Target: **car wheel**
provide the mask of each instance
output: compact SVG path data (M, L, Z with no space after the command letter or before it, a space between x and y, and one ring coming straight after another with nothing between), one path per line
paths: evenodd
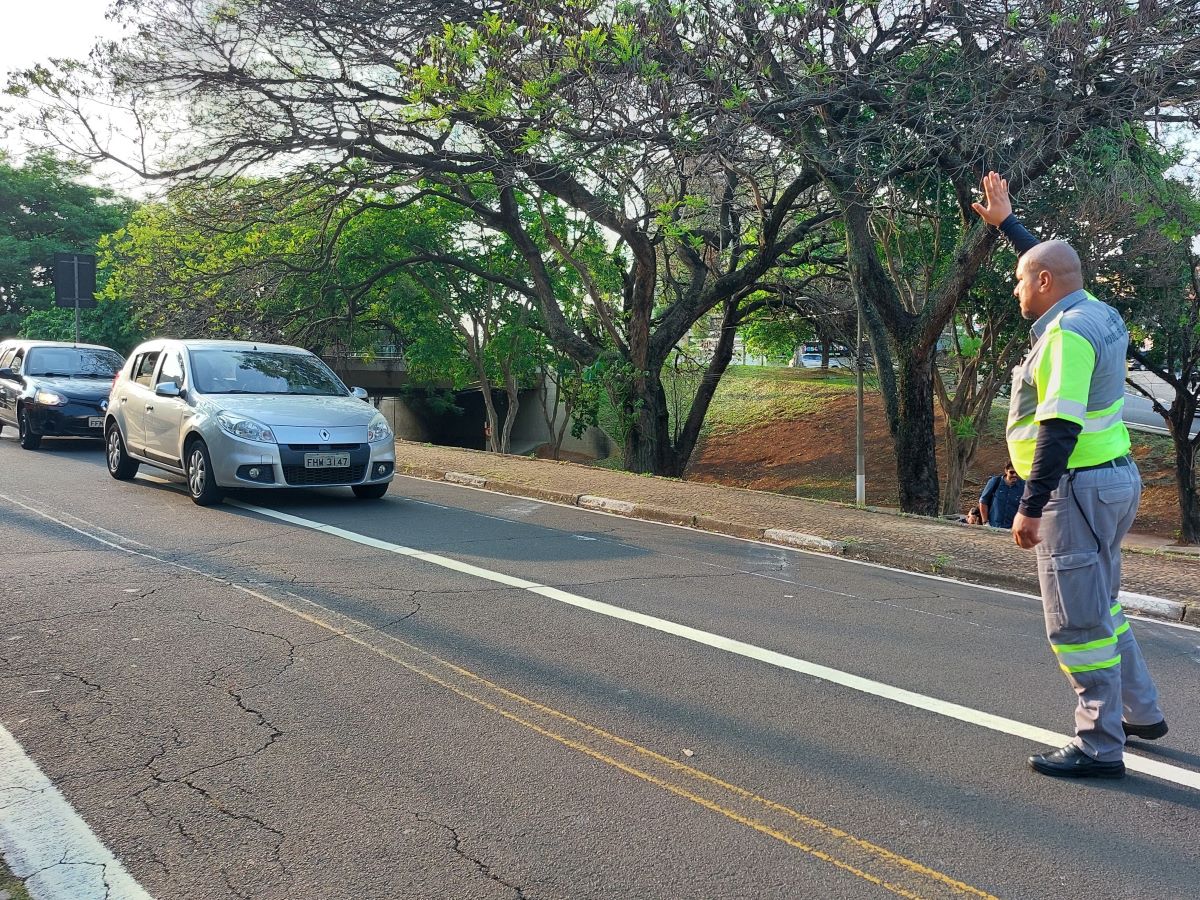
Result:
M118 426L115 422L110 424L106 439L106 458L108 471L113 478L119 480L130 480L137 474L140 464L129 456Z
M202 506L209 506L219 503L223 497L223 492L216 482L209 452L203 441L197 440L189 446L187 454L187 483L189 494L195 504Z
M41 444L42 436L34 432L29 421L27 410L22 406L18 411L18 427L19 443L21 447L27 450L37 450Z
M378 499L383 497L387 492L390 482L386 482L378 484L357 485L351 486L356 497L360 499Z

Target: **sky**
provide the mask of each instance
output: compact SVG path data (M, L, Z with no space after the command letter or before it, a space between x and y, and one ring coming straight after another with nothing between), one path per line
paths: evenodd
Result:
M98 36L116 34L111 24L105 21L104 14L109 5L108 0L0 0L0 75L6 84L10 72L52 56L85 57Z
M111 0L0 0L0 87L6 86L11 74L53 57L61 57L85 59L99 37L111 38L119 36L119 29L104 18ZM147 189L127 173L114 167L112 171L96 171L97 178L126 193L139 194ZM7 134L0 128L0 149L18 158L25 148L17 130ZM10 105L10 99L0 96L0 107Z

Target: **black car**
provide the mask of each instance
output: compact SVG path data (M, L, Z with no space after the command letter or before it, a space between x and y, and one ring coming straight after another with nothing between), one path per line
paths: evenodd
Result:
M32 450L38 448L44 436L103 439L104 414L112 381L125 362L119 354L110 348L96 345L26 340L7 340L0 343L0 430L7 424L17 428L21 447Z

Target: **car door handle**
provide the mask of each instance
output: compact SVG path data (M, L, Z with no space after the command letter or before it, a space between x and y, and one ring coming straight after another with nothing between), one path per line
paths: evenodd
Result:
M150 412L154 411L154 406L152 405L146 405L145 407L145 411Z

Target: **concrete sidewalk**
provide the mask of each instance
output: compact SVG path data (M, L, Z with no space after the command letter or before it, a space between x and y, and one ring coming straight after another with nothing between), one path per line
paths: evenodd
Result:
M704 483L634 474L578 464L397 441L397 471L403 474L470 485L504 493L606 511L627 516L815 550L915 571L936 574L981 584L1038 594L1034 554L1016 548L1007 532L927 518ZM1123 560L1123 604L1130 611L1200 626L1200 556L1127 548Z

